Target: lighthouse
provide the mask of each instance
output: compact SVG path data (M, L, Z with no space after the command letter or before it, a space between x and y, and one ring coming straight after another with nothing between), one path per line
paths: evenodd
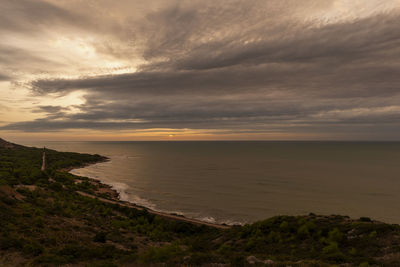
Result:
M45 171L46 165L45 149L45 148L44 146L43 150L42 163L41 171Z

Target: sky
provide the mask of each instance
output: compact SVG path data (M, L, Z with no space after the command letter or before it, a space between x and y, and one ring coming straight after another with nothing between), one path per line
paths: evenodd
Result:
M384 140L400 140L400 0L211 0L170 1L160 0L0 0L0 137L11 141L28 140Z

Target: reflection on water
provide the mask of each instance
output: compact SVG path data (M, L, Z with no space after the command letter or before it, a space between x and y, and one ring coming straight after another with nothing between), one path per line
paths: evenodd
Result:
M400 223L400 163L400 143L336 142L47 142L28 145L43 146L63 151L71 151L102 154L111 158L110 162L102 163L72 171L76 174L96 178L113 185L121 194L121 198L158 210L172 212L195 218L226 223L250 222L281 214L306 214L310 212L322 214L341 214L353 217L368 216L390 223Z

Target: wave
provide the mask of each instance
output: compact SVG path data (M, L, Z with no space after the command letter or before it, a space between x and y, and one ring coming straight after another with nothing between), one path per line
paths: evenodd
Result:
M242 226L248 223L249 222L243 222L231 220L224 220L219 222L220 224L224 224L232 226L238 225Z
M156 205L149 200L142 198L139 196L130 192L129 193L130 186L124 183L111 181L102 179L96 178L97 179L101 182L111 186L111 188L118 192L120 200L125 201L141 206L154 210L156 210Z
M209 216L205 216L207 217L196 217L195 219L205 222L209 223L218 224L223 224L232 226L237 225L244 225L247 223L245 222L240 222L240 221L225 219L227 220L220 220L213 218L215 217Z
M76 175L90 178L98 180L102 183L109 185L113 189L118 192L120 200L125 201L141 206L152 209L155 209L156 205L146 199L141 198L140 196L131 194L129 191L130 186L124 183L120 182L113 181L108 179L104 179L104 177L100 165L109 164L111 163L111 159L110 161L96 164L84 167L71 170L70 173Z
M172 214L189 218L192 218L201 221L214 224L224 224L232 226L237 225L243 225L247 223L234 220L218 220L211 216L200 217L187 214L181 211L162 209L157 208L156 204L155 204L148 200L130 192L129 191L130 186L124 183L105 181L101 181L111 186L115 190L119 193L120 200L129 202L155 211L164 213L168 214Z
M246 223L233 220L225 219L227 220L220 220L215 218L211 216L201 216L189 213L185 213L181 211L162 209L157 208L157 205L153 203L149 200L132 193L131 186L125 183L113 181L109 179L104 179L104 175L101 168L100 164L110 164L111 161L106 162L72 170L70 172L76 175L83 176L98 180L103 183L109 185L113 189L118 192L120 200L125 201L159 212L192 218L201 221L214 224L239 225L243 225Z
M156 205L149 200L139 197L141 196L135 195L134 195L127 193L128 195L128 199L125 201L127 201L134 204L148 208L154 210L156 210Z
M127 190L129 187L127 184L118 182L104 182L107 184L111 186L111 188L118 192L120 200L124 201L128 201L129 203L129 193L128 195Z
M211 223L215 224L216 222L215 218L214 218L210 216L206 216L208 217L197 218L195 219L209 223Z

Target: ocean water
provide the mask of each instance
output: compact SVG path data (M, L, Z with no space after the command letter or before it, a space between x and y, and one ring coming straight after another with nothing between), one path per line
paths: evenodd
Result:
M96 153L110 157L110 161L75 170L71 173L98 179L105 183L113 185L120 193L122 199L160 211L177 213L189 217L217 223L238 224L248 223L278 215L303 215L311 212L324 215L336 214L347 215L354 218L366 216L389 223L400 223L400 142L214 142L203 141L199 142L33 142L26 145L51 148L61 151Z

